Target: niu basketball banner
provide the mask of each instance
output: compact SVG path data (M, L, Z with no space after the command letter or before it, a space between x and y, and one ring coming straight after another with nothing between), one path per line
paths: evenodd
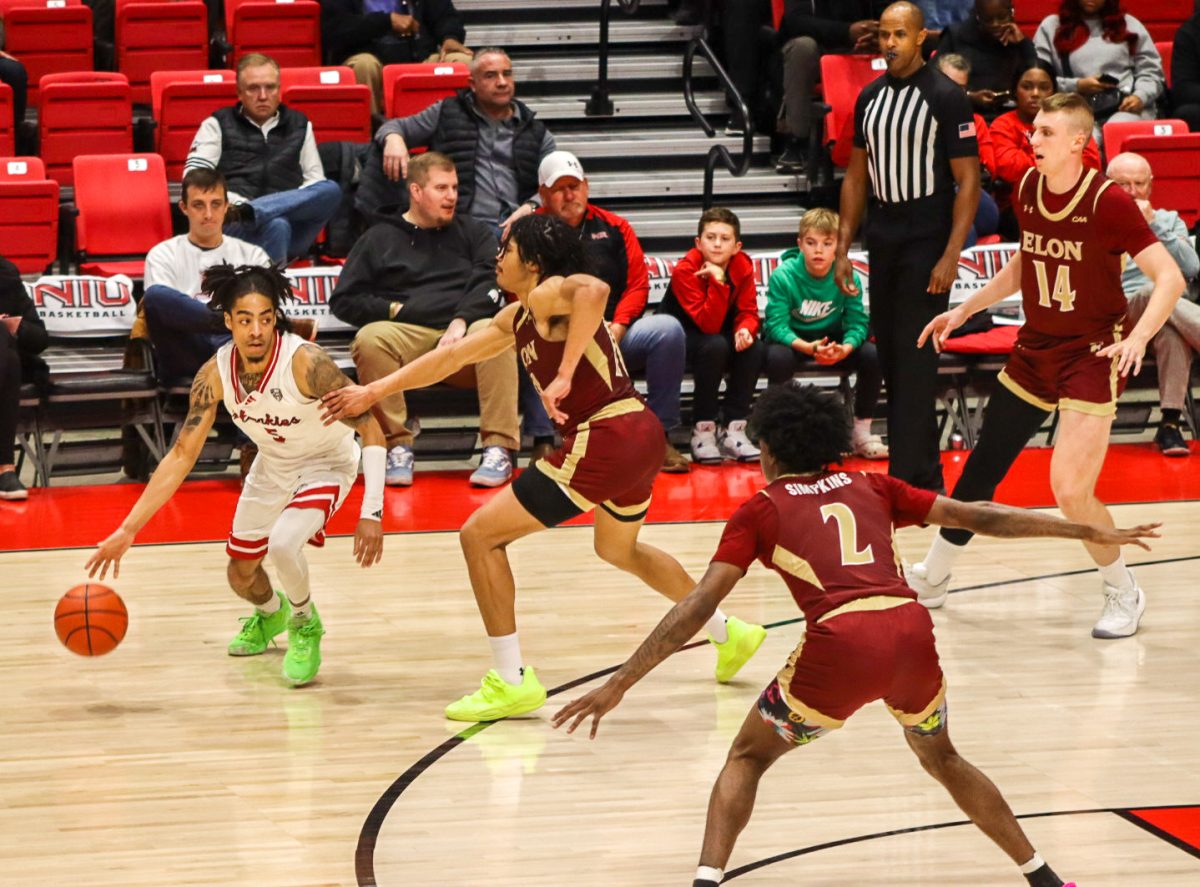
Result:
M137 310L133 295L133 281L127 276L120 275L109 278L84 276L44 276L32 284L25 284L49 335L88 337L127 334L133 325Z

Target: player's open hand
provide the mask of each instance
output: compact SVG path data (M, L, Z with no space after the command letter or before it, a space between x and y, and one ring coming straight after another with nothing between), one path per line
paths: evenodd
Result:
M322 398L322 422L327 426L343 419L357 416L366 412L378 399L370 386L348 385L326 393Z
M623 697L624 691L620 689L610 680L603 685L572 701L557 712L552 718L552 724L556 729L571 720L567 733L573 733L588 716L593 718L588 738L594 739L597 733L599 723L602 717L619 704Z
M1118 358L1118 370L1121 376L1129 376L1131 369L1134 376L1139 374L1145 352L1146 344L1141 338L1132 336L1110 345L1098 351L1097 356L1101 358Z
M844 294L852 296L860 296L859 287L854 283L854 272L852 264L847 256L840 255L835 258L834 275L835 283Z
M107 538L100 543L85 565L89 578L97 578L103 581L111 564L114 579L119 577L119 568L120 560L133 544L134 535L123 528L119 528Z
M924 328L918 338L917 343L918 348L924 347L927 341L932 340L936 352L942 352L949 334L963 324L966 319L957 307L934 317Z
M383 537L381 521L366 518L362 518L357 523L354 540L354 556L356 560L362 567L367 568L380 561L382 557L383 543Z
M1147 551L1151 550L1150 546L1143 540L1150 538L1160 538L1161 534L1157 530L1162 526L1161 522L1126 528L1111 528L1095 526L1090 527L1090 533L1085 541L1099 545L1135 545Z
M541 393L541 398L548 417L553 421L563 425L567 420L567 414L560 409L558 405L571 391L571 381L569 377L557 376Z

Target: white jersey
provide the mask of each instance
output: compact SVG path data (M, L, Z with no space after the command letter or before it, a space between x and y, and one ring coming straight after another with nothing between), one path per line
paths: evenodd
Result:
M254 470L266 473L279 487L289 488L302 474L316 468L327 468L356 474L360 452L353 429L340 421L326 427L321 420L321 400L306 397L298 389L291 366L293 355L306 342L292 333L277 333L271 360L255 391L245 393L238 376L237 353L232 341L218 349L216 358L223 388L224 403L235 423L260 449Z

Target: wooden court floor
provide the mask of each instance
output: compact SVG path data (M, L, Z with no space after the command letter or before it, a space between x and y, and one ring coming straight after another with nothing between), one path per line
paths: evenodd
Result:
M55 599L82 576L85 549L1 553L0 707L0 885L141 885L377 885L417 887L653 887L691 884L709 789L744 714L801 636L799 614L776 577L755 566L728 601L728 612L774 626L762 650L731 686L715 685L708 645L682 651L649 676L603 723L597 741L555 733L547 717L577 689L558 692L534 718L469 728L442 720L443 704L474 687L490 661L454 533L389 535L383 564L365 573L353 565L346 537L310 553L313 587L327 630L320 681L307 689L286 689L280 678L281 651L242 661L224 654L243 609L225 585L223 546L212 542L135 548L116 584L132 615L127 640L108 657L82 660L58 645L50 623ZM1200 883L1200 682L1198 678L1200 503L1186 501L1115 507L1119 523L1166 520L1166 534L1151 553L1130 553L1150 603L1138 636L1104 643L1088 636L1100 606L1099 582L1080 546L1068 542L977 540L963 560L948 606L934 615L950 693L950 728L960 751L1000 784L1045 859L1082 887L1194 887ZM843 730L786 756L764 781L754 817L734 852L731 883L742 885L1021 885L1024 880L918 768L884 709L862 710ZM666 602L593 557L589 527L560 528L513 545L523 646L546 686L556 688L621 663L664 612ZM644 537L676 554L695 575L702 570L723 526L713 523L648 525ZM900 531L904 556L919 560L932 530ZM1146 809L1165 828L1154 831L1122 811Z

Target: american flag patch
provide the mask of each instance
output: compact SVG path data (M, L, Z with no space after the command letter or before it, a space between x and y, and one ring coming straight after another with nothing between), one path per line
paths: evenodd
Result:
M970 138L976 136L976 128L974 122L961 123L958 128L958 134L960 138Z

